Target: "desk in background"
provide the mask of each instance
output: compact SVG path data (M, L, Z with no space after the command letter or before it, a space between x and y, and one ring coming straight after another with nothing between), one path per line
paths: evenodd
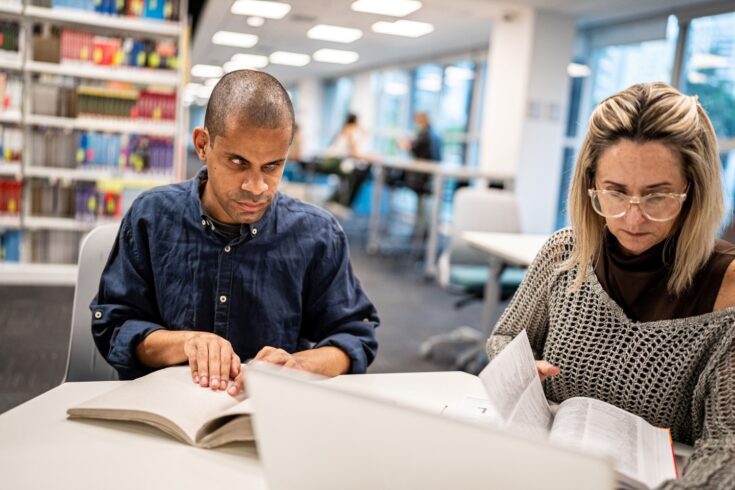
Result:
M384 168L392 168L433 175L432 183L433 201L425 259L424 270L426 278L432 278L436 275L437 269L436 263L438 246L439 224L444 183L447 178L452 178L459 181L469 181L479 179L485 180L502 181L506 189L511 189L514 177L511 173L496 172L475 168L462 167L452 164L423 160L385 159L371 159L374 173L374 180L369 228L368 252L378 252L380 244L380 218L381 202L384 179Z
M464 232L461 237L471 246L487 254L490 269L488 279L485 288L484 299L483 322L488 338L494 327L492 323L499 305L501 292L499 281L500 273L504 264L526 267L531 263L542 246L548 238L548 235L523 234L484 232Z

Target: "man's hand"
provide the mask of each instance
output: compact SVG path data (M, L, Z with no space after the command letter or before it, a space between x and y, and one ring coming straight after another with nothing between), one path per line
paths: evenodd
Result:
M560 368L549 363L545 361L536 361L536 368L539 375L541 381L543 381L548 377L557 376L560 372Z
M225 390L231 379L235 380L241 371L240 359L234 351L229 341L215 334L206 332L195 332L195 334L189 337L184 344L184 352L188 360L194 382L203 387L210 387L215 390Z
M336 347L329 346L306 350L292 354L282 349L269 346L266 346L259 351L254 360L282 366L293 369L306 371L326 376L334 376L346 373L350 366L350 359L342 350ZM227 390L229 394L234 396L244 389L244 375L245 369L241 370Z

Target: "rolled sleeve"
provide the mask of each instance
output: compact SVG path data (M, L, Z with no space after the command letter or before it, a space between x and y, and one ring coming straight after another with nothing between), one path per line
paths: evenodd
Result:
M342 332L330 336L322 340L315 345L315 348L327 346L333 346L342 350L350 359L350 365L349 374L362 374L366 372L368 366L374 359L377 352L377 341L373 330L378 326L377 322L371 321L367 320L344 326Z
M135 355L136 346L151 332L162 328L150 272L145 255L145 240L130 226L130 214L123 219L118 236L102 275L98 293L90 305L92 316L91 330L98 349L103 356L118 372L121 379L133 379L152 371L139 363Z

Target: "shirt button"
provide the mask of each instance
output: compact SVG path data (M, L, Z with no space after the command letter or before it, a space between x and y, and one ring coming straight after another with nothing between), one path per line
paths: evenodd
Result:
M102 312L100 311L95 311L94 315L95 319L101 319L102 317Z
M202 221L201 222L204 227L205 225L206 227L207 223L206 219L202 219Z
M227 300L227 296L225 295L221 295L219 298L220 303L225 304Z
M231 251L231 247L228 245L224 247L224 251L225 253L229 253Z
M254 237L257 233L258 232L257 228L253 228L251 232L251 233Z

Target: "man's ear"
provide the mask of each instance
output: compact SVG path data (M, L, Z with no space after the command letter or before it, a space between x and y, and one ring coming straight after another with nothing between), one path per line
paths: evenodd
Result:
M199 127L194 129L192 137L196 153L200 160L206 161L206 156L209 149L209 135L207 130Z

